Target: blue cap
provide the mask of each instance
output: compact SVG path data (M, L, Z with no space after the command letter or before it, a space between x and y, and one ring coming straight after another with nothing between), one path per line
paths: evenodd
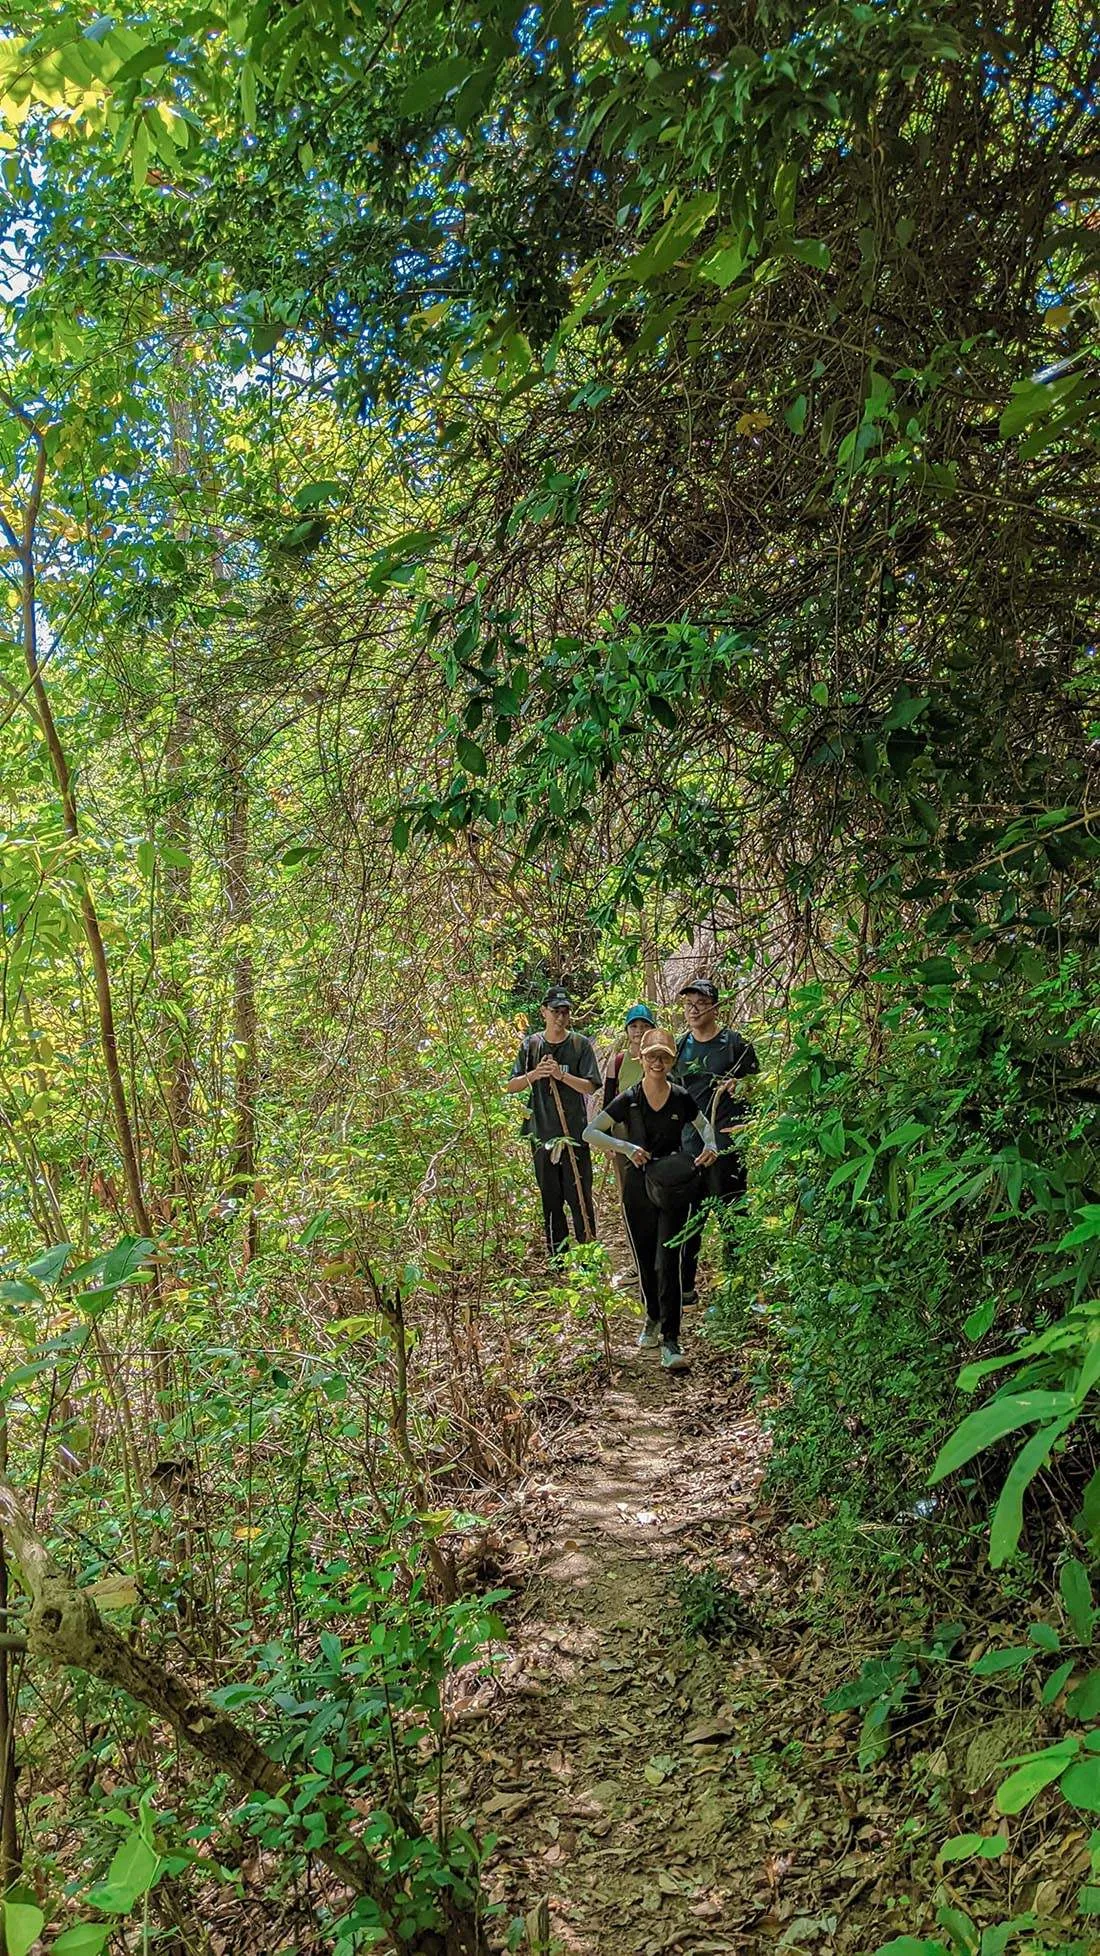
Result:
M636 1022L643 1022L651 1026L655 1026L657 1022L649 1007L643 1003L636 1003L626 1013L624 1024L628 1026Z

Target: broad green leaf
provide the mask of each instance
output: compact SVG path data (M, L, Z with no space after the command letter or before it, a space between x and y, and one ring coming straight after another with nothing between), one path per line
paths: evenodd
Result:
M934 1485L964 1465L981 1451L1022 1426L1044 1420L1050 1420L1075 1410L1073 1395L1063 1391L1037 1390L998 1397L967 1417L941 1450L928 1483Z
M427 68L404 88L398 102L399 113L409 117L418 117L426 110L441 107L450 96L455 93L473 72L470 61L465 56L455 56Z
M156 1884L164 1865L157 1853L134 1831L121 1845L112 1859L104 1883L88 1892L87 1900L92 1906L109 1913L128 1914L137 1900Z
M1070 1418L1064 1418L1040 1429L1022 1448L1007 1475L992 1518L990 1530L990 1565L994 1568L1002 1567L1016 1552L1023 1526L1023 1497L1036 1474L1047 1464L1054 1446L1071 1424Z
M459 735L456 741L456 750L460 764L467 773L479 778L485 777L487 773L487 764L484 751L480 745L465 735Z
M28 1274L44 1284L50 1285L57 1282L71 1253L72 1245L67 1242L53 1247L41 1254L26 1266Z
M698 262L698 275L722 290L727 289L737 278L744 267L745 255L742 240L715 247Z
M995 1650L984 1654L972 1667L975 1676L990 1676L1020 1670L1026 1664L1036 1658L1037 1653L1033 1646L1027 1645Z
M1091 1813L1100 1813L1100 1756L1093 1754L1072 1764L1061 1777L1059 1784L1061 1792L1069 1804L1080 1810Z
M99 1956L106 1944L113 1925L109 1923L90 1923L78 1924L63 1932L51 1946L51 1956Z
M916 1938L908 1935L904 1935L878 1947L875 1956L950 1956L950 1953L941 1941Z
M3 1903L4 1925L8 1956L26 1956L38 1939L45 1924L45 1915L39 1907L6 1898Z
M946 1843L940 1854L941 1861L945 1863L959 1862L973 1858L991 1860L999 1858L1008 1850L1008 1837L999 1833L991 1836L969 1833L955 1837Z
M706 192L681 204L655 236L614 274L617 280L628 279L640 283L659 276L673 266L715 212L718 200L714 193Z
M156 1246L150 1238L126 1236L105 1257L103 1267L103 1284L105 1288L116 1287L134 1277Z
M1066 1740L1024 1760L997 1789L994 1804L1001 1813L1012 1816L1022 1811L1038 1793L1060 1776L1076 1757L1079 1750L1079 1741L1075 1738Z
M1090 1721L1100 1716L1100 1669L1094 1669L1087 1674L1068 1696L1065 1709L1074 1717L1086 1721Z
M829 246L822 240L788 238L775 247L778 255L809 265L818 270L827 270L832 260Z

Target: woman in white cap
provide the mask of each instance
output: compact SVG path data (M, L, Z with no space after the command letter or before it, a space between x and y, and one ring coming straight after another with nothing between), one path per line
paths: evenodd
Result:
M690 1192L701 1168L708 1168L716 1158L713 1127L682 1088L672 1086L668 1077L676 1056L675 1040L667 1033L656 1029L645 1034L640 1049L642 1079L614 1098L586 1127L582 1138L590 1145L624 1157L623 1206L646 1311L646 1322L638 1343L643 1348L661 1347L662 1367L678 1371L687 1365L680 1344L682 1302L681 1247L675 1242L690 1214ZM681 1150L684 1126L694 1126L703 1144L696 1163ZM618 1124L625 1130L625 1137L614 1133Z

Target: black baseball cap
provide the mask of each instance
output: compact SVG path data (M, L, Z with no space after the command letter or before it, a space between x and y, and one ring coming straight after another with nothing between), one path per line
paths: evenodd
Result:
M682 997L687 993L695 992L703 996L713 1003L718 1003L720 995L717 986L708 978L700 976L692 979L681 987L678 995Z
M561 985L550 987L541 1002L543 1006L572 1008L572 1000L568 992Z

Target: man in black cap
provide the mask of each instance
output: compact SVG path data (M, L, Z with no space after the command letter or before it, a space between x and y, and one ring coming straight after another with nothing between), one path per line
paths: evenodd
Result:
M719 990L712 980L701 975L686 982L679 994L684 1003L687 1030L679 1041L673 1080L684 1087L701 1113L713 1123L719 1159L707 1172L707 1194L693 1205L691 1229L683 1243L682 1280L685 1305L697 1302L697 1268L705 1217L700 1213L707 1199L716 1199L725 1213L742 1201L746 1187L745 1161L737 1150L735 1131L748 1116L748 1105L741 1082L760 1071L755 1049L735 1031L718 1023ZM723 1213L723 1237L728 1252L729 1230Z
M525 1037L505 1090L511 1093L531 1091L531 1106L525 1128L531 1142L535 1173L541 1196L547 1246L552 1259L559 1257L568 1244L567 1209L577 1242L595 1240L591 1150L581 1139L586 1122L585 1097L602 1086L600 1072L592 1041L570 1030L571 998L561 986L553 986L541 1002L545 1033Z

